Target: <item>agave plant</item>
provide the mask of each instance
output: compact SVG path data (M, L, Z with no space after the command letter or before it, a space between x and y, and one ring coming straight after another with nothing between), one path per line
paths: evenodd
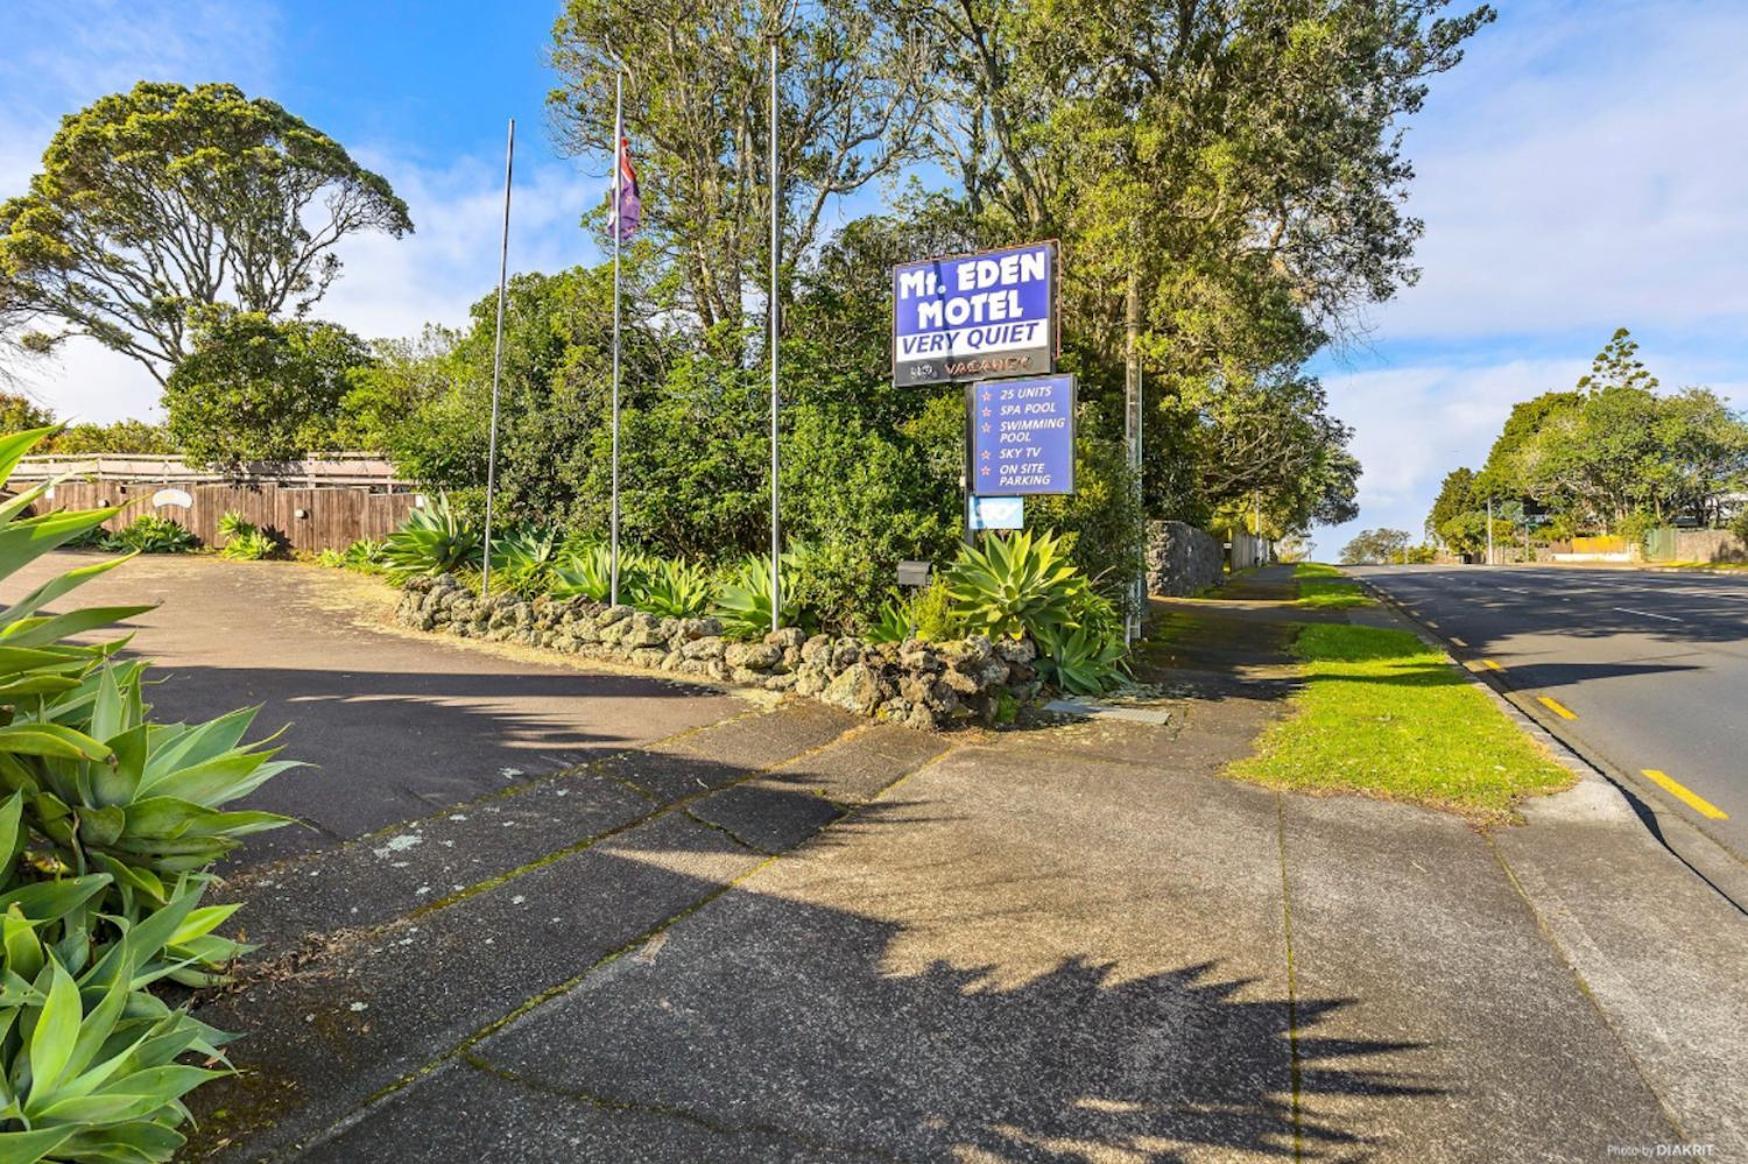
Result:
M724 633L732 637L747 639L759 638L772 629L772 583L769 557L748 556L734 567L719 590L711 611L723 624ZM790 551L779 557L779 579L782 589L781 624L811 629L811 617L800 598L802 552Z
M479 563L481 533L452 508L446 496L441 494L432 502L411 511L406 522L384 541L382 558L388 574L395 582L422 575L438 575Z
M566 542L560 551L558 564L553 568L548 590L556 598L581 598L601 604L610 600L612 563L610 546L599 541L578 539ZM622 549L619 564L620 595L622 600L640 591L648 566L640 555Z
M16 854L27 838L21 792L0 803L0 944L0 1141L0 1159L25 1164L47 1158L59 1161L168 1161L186 1140L176 1128L189 1117L181 1100L191 1089L230 1070L221 1050L229 1037L162 1001L147 988L186 964L176 945L197 938L212 914L197 907L203 883L184 884L164 907L106 942L94 938L92 900L110 880L104 874L19 885ZM204 1065L180 1062L192 1054Z
M268 533L235 511L227 511L219 520L218 531L225 541L220 550L220 556L234 560L261 560L271 556L278 551L278 544Z
M861 637L869 643L900 643L912 636L913 626L909 600L894 592L881 606L874 617L862 628Z
M704 615L710 608L712 592L708 573L700 566L677 559L657 559L640 574L631 604L649 613L663 618L695 618Z
M494 589L498 586L523 594L539 593L548 587L562 547L558 535L551 530L514 529L494 538L490 547Z
M383 551L385 543L372 539L360 539L350 544L340 556L339 563L344 568L367 573L380 573L384 567Z
M1103 627L1057 625L1042 629L1039 634L1040 668L1045 677L1061 689L1072 694L1097 695L1123 683L1127 677L1123 662L1126 649L1120 636Z
M1059 538L1050 533L1033 536L1028 530L1009 537L990 536L982 549L966 545L948 572L947 583L956 612L970 629L994 636L1017 636L1070 622L1071 607L1087 588L1084 577L1068 558Z
M79 586L127 560L119 558L72 569L36 587L0 613L0 795L23 795L25 830L46 846L39 859L48 872L105 877L100 906L127 926L171 900L181 875L203 869L250 833L288 823L271 813L223 811L222 807L286 768L268 744L241 745L255 711L243 710L199 726L151 724L140 692L145 663L112 661L118 642L83 645L67 641L74 635L98 631L152 608L148 605L87 608L49 616L42 610ZM51 484L47 482L0 505L0 579L113 515L114 509L21 516ZM8 476L20 457L50 429L0 438L0 478ZM234 950L217 939L201 944L214 955Z

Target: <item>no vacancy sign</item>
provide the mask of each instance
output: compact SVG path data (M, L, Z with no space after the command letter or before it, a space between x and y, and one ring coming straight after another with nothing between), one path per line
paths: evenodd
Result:
M1055 244L1041 243L966 256L930 259L895 268L894 384L902 386L1020 376L1054 371L1056 350L1055 285Z

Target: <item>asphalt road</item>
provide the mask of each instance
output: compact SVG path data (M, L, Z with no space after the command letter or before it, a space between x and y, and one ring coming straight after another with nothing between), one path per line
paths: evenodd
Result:
M1355 569L1354 573L1375 585L1452 643L1457 657L1491 671L1558 734L1614 768L1660 814L1673 814L1730 850L1738 860L1748 860L1748 577L1641 570L1466 566Z

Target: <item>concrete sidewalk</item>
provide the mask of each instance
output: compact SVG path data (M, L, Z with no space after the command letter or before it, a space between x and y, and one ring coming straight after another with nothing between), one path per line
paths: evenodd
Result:
M272 788L276 804L320 824L293 844L245 849L226 888L258 952L235 990L197 999L202 1018L245 1035L232 1049L242 1074L196 1091L194 1159L348 1161L1160 1160L1164 1159L1601 1160L1709 1144L1712 1160L1745 1156L1744 921L1658 848L1608 788L1592 782L1528 807L1529 825L1480 835L1455 817L1360 798L1301 798L1224 780L1295 683L1283 652L1296 612L1268 573L1245 580L1244 604L1194 603L1201 623L1154 655L1164 727L1110 718L941 737L863 721L806 700L762 707L706 689L558 664L535 654L382 630L357 579L284 565L186 561L136 564L165 600L138 640L170 665L157 701L175 714L208 715L260 698L269 720L295 719L291 750L326 767Z
M1263 629L1218 654L1186 658L1168 729L1105 719L970 740L905 778L803 846L730 882L697 879L703 905L621 949L567 987L430 1063L431 1068L311 1141L314 1160L1096 1160L1318 1158L1407 1160L1602 1160L1688 1148L1725 1160L1744 1154L1743 924L1650 841L1604 787L1591 783L1533 806L1530 825L1485 836L1454 817L1357 798L1302 799L1217 778L1280 706ZM610 858L629 867L663 865L660 853L618 849Z

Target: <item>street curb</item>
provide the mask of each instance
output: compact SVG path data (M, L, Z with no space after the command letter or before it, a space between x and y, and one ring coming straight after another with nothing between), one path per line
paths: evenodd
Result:
M1347 575L1427 644L1441 650L1457 669L1487 692L1497 706L1528 735L1548 748L1550 755L1575 775L1579 784L1562 792L1526 799L1519 808L1526 819L1575 823L1618 822L1631 825L1640 835L1664 851L1736 910L1748 916L1748 874L1727 861L1719 864L1698 855L1691 857L1671 841L1669 824L1698 839L1704 846L1723 849L1710 835L1672 814L1663 814L1634 787L1629 776L1586 747L1564 739L1538 716L1507 696L1512 689L1488 675L1465 666L1446 638L1383 590L1366 579ZM1701 847L1700 852L1710 857L1710 849Z

